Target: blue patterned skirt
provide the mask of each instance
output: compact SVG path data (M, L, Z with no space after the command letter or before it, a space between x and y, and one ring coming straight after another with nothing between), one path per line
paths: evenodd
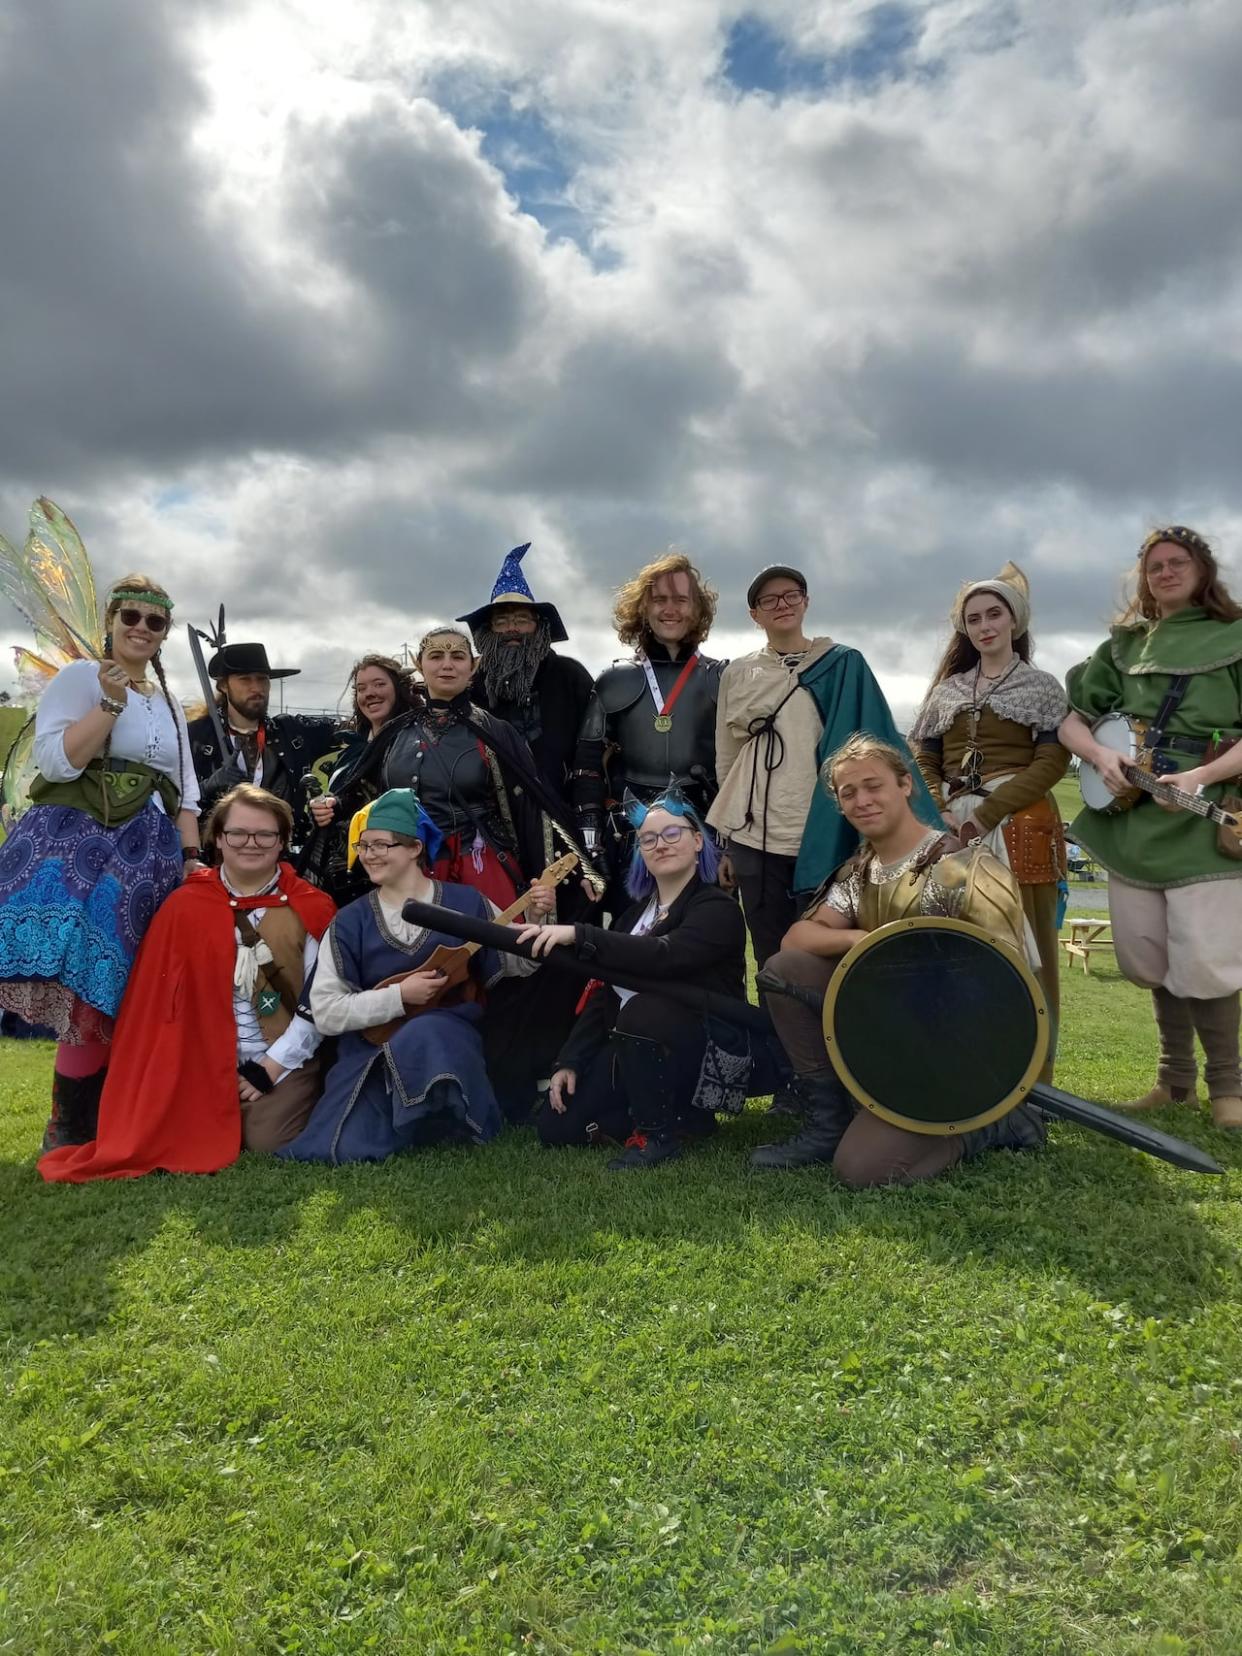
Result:
M24 814L0 849L0 1005L31 1022L50 1025L62 1041L108 1039L137 949L159 904L180 884L182 870L179 837L174 823L152 800L128 823L107 829L84 811L64 806L33 806Z

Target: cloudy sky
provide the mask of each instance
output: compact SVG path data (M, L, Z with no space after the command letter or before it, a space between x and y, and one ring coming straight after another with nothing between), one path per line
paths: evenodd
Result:
M427 622L482 601L509 546L528 539L531 584L560 603L578 654L595 668L611 658L610 588L670 542L689 549L722 593L717 654L752 647L742 592L755 567L788 558L810 575L815 629L866 649L897 707L908 712L941 642L956 584L1015 557L1032 575L1040 661L1060 672L1100 636L1139 538L1160 518L1191 522L1218 540L1235 584L1242 584L1242 31L1236 0L764 0L746 7L695 0L349 0L9 0L0 32L0 528L20 539L30 499L45 491L75 516L103 583L129 567L156 574L199 621L227 601L233 637L264 636L275 656L304 667L289 700L333 704L354 654L416 639ZM170 654L180 688L191 689L183 641ZM0 611L0 638L23 636L12 612Z

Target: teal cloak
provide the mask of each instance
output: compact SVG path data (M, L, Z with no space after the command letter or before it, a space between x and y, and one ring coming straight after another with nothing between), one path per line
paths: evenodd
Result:
M943 818L919 772L904 737L898 732L884 694L861 653L852 647L836 644L799 675L799 683L813 695L824 726L816 754L820 765L851 736L862 731L897 747L909 762L914 784L911 805L918 819L933 827L943 827ZM859 848L860 839L821 784L815 791L804 832L794 880L796 892L812 892Z

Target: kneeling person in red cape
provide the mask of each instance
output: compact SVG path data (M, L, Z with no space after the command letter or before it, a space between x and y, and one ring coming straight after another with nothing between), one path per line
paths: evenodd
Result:
M192 874L160 907L141 947L119 1012L94 1142L53 1150L40 1158L39 1171L47 1181L83 1182L98 1178L135 1177L158 1169L174 1172L214 1172L233 1163L243 1148L271 1152L298 1135L320 1091L317 1030L295 1007L334 909L331 899L280 862L293 828L289 804L251 784L240 784L219 800L207 824L206 837L221 853L222 866Z

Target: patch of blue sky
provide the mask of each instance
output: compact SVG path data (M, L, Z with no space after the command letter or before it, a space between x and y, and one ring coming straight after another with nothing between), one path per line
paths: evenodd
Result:
M849 46L835 53L806 52L760 16L749 12L736 20L727 34L723 57L723 72L727 81L740 93L762 93L779 99L791 96L813 96L847 84L866 87L903 74L908 54L920 35L918 21L911 9L892 0L882 0L867 13L863 35Z
M428 90L430 96L461 128L475 128L482 134L480 152L499 171L521 210L537 220L553 239L571 239L598 263L608 263L591 244L592 224L573 196L572 185L576 162L563 138L537 109L503 87L484 83L461 72L440 76Z
M189 485L170 485L159 490L155 493L153 504L157 512L172 512L178 510L191 502L194 497L194 491Z

